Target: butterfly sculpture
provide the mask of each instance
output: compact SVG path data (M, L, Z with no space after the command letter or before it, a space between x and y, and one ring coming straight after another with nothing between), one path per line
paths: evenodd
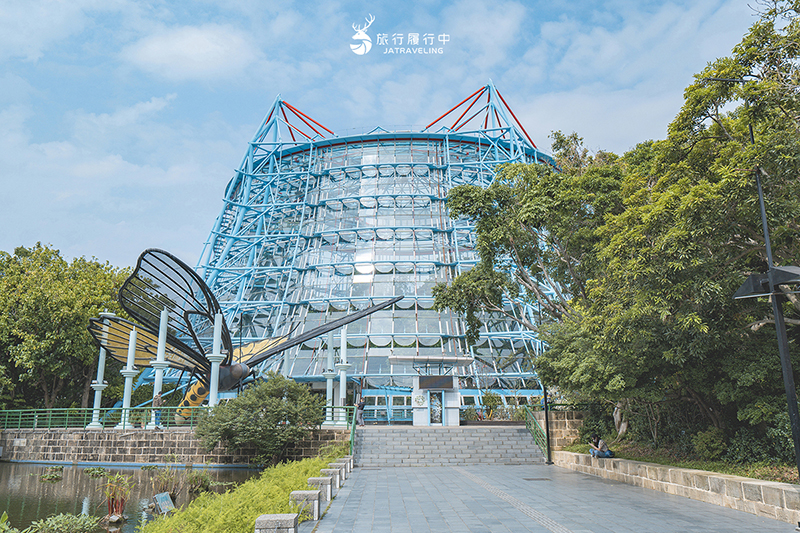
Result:
M157 249L147 249L140 255L135 269L120 288L118 298L122 307L135 322L114 316L90 319L89 332L100 346L113 358L123 363L127 361L129 339L133 328L137 330L134 364L139 367L148 367L156 358L162 309L167 311L167 326L165 360L171 368L189 372L197 378L180 403L181 408L201 405L210 392L211 364L207 356L211 353L215 316L222 311L220 305L202 278L190 267L168 252ZM392 305L404 297L399 296L327 323L291 338L285 337L264 339L233 349L230 332L223 318L221 328L222 353L226 355L220 366L218 390L223 391L235 387L250 375L253 367L286 350Z

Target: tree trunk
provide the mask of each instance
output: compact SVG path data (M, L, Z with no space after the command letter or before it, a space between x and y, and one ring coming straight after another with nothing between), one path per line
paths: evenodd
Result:
M619 442L624 437L627 432L629 424L627 413L627 400L621 400L616 403L613 413L613 415L616 431L617 429L618 434L613 443Z
M89 401L92 389L91 388L93 372L93 369L89 367L88 372L84 372L83 379L84 377L84 384L82 397L81 404L81 408L89 408Z

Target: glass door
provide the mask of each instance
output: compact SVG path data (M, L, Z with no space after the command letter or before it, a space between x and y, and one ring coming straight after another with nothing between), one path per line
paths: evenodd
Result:
M443 409L443 391L429 391L429 406L430 418L429 423L432 425L442 425Z

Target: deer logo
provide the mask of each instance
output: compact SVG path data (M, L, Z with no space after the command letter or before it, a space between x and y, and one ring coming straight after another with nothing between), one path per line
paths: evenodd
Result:
M358 26L354 23L353 28L356 32L352 39L359 41L357 44L350 44L351 50L358 55L364 55L369 52L372 46L371 38L367 35L366 31L376 18L370 14L369 18L365 18L367 23L364 27Z

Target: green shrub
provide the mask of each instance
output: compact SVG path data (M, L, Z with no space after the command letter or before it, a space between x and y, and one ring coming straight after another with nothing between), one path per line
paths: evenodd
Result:
M606 403L602 404L597 403L587 404L584 419L579 431L578 442L584 443L588 442L590 436L595 433L601 436L617 434L613 419L613 413L614 405Z
M97 517L85 515L59 514L42 520L33 522L31 526L24 530L23 533L89 533L99 530Z
M742 428L736 432L735 436L730 441L727 452L724 456L725 461L737 464L742 464L760 462L770 462L774 459L770 456L768 443L762 438L751 428Z
M281 464L265 469L259 477L248 480L231 491L221 494L207 492L200 495L183 509L169 516L159 517L142 528L140 533L205 533L209 531L231 533L252 533L256 518L262 514L273 514L297 512L297 506L290 501L289 495L292 490L309 490L308 477L318 476L320 469L327 468L330 458L319 458Z
M526 419L526 408L523 406L521 406L515 409L514 408L511 418L514 421L525 421Z
M320 447L318 455L322 458L331 459L337 459L350 454L350 440L347 441L330 443Z
M498 406L502 405L502 398L497 394L491 391L486 391L481 398L481 402L486 410L486 415L487 419L492 419L495 410Z
M772 448L773 453L777 460L789 463L795 462L795 455L794 446L789 417L786 412L779 412L775 418L775 426L767 429L766 436Z
M491 418L493 420L511 420L515 408L504 406L499 406L493 410Z
M319 426L324 419L324 399L311 393L308 387L271 371L266 380L248 388L231 401L218 405L207 415L202 418L195 432L205 450L211 451L220 443L233 451L251 448L255 450L255 461L261 464L274 464L284 458L291 447L308 435L313 427Z
M188 485L188 491L193 494L203 492L209 492L211 489L213 484L213 480L207 468L200 470L191 470L186 476L186 481Z
M474 406L470 406L460 411L460 416L461 420L470 421L475 421L479 418L478 414L478 410Z
M724 433L720 429L712 427L705 431L697 433L692 439L695 451L700 458L707 461L713 461L718 459L725 453L727 448Z

